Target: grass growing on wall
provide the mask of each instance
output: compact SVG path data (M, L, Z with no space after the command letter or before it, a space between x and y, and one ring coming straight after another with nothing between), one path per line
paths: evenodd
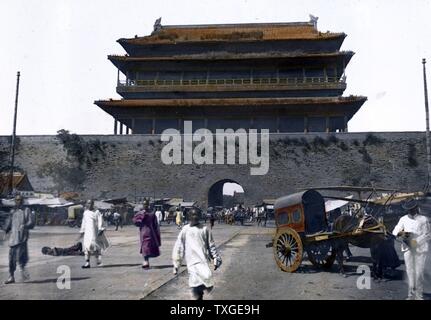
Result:
M66 152L67 157L65 161L46 161L38 170L37 175L40 177L50 177L53 181L57 192L70 191L76 191L81 190L86 179L87 171L96 163L105 157L105 151L108 147L108 143L102 143L97 139L86 141L79 135L70 133L68 130L63 129L58 131L56 137L60 142Z
M68 131L63 129L57 132L57 139L59 139L67 153L70 162L77 162L78 167L82 167L85 165L90 168L94 162L98 162L100 157L105 157L105 150L107 147L107 143L103 144L97 139L91 140L87 142L80 136L76 134L72 134Z

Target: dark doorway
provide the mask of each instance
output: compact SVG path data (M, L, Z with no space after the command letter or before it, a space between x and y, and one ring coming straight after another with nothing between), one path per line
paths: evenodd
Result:
M223 179L213 184L210 188L208 192L208 207L225 206L230 204L224 202L229 202L229 200L239 202L243 202L244 196L244 190L240 184L233 180L229 179ZM234 199L229 199L232 197Z

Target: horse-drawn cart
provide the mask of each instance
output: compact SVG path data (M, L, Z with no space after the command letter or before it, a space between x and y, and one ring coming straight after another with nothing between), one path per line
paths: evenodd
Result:
M369 233L385 235L386 231L384 225L378 222L370 225L361 225L340 230L331 230L327 220L324 198L320 193L314 190L307 190L277 199L274 205L276 228L276 232L272 242L266 247L273 247L274 255L277 264L281 270L288 272L294 272L301 266L304 251L307 252L308 259L314 266L325 268L330 268L336 259L337 253L334 240L339 239L357 237L363 236Z

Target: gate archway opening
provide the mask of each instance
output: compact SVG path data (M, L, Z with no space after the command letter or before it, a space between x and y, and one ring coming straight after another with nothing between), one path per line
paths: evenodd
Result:
M218 181L211 186L208 192L208 207L214 207L219 206L228 208L235 205L239 203L244 203L244 198L245 192L243 187L237 182L233 180L229 179L224 179Z

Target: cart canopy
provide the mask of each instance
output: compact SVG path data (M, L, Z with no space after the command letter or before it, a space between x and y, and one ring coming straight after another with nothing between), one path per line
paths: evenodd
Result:
M286 208L297 205L302 205L303 210L304 214L305 230L306 234L313 234L321 231L325 231L328 227L326 218L325 203L321 193L311 189L309 190L297 193L282 197L276 200L274 207L276 211L279 209Z

